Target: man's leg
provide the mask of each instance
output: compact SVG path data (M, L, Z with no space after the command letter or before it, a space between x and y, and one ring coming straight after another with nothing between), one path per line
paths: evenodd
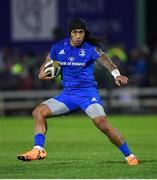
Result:
M52 117L53 115L53 113L51 109L45 104L42 104L38 106L34 109L32 114L34 119L34 127L35 131L34 142L34 146L35 146L39 149L40 149L44 148L45 136L45 135L47 131L47 118Z
M126 142L123 138L121 134L119 133L117 129L113 128L111 124L108 121L102 105L97 103L93 104L90 104L85 110L86 114L92 119L94 124L106 135L107 135L109 139L113 144L117 146L119 150L123 153L126 158L127 161L129 165L136 165L138 164L138 160L136 158L132 153L129 148Z
M34 142L34 148L31 150L23 154L17 156L18 159L21 160L26 161L40 159L44 159L46 156L46 152L44 148L45 136L47 129L47 124L46 119L49 117L53 116L53 114L51 110L47 105L43 104L41 104L34 109L32 114L34 118L35 131Z
M46 123L47 118L51 117L54 115L58 115L67 113L69 110L69 108L63 103L58 100L52 98L45 101L34 109L32 115L33 113L35 127L34 146L34 147L32 150L22 154L21 154L16 157L20 160L26 161L40 159L44 159L46 156L46 152L44 148L45 136L47 129L47 121Z
M117 129L113 128L109 122L108 122L106 117L104 116L99 116L101 117L96 117L92 119L94 124L104 133L108 136L109 140L118 147L124 143L124 140L122 136L118 131Z
M53 115L53 113L49 107L48 109L48 106L44 104L42 104L38 106L33 110L32 114L34 119L34 124L35 134L42 133L42 134L46 134L47 130L47 119L48 117L52 117Z
M138 165L139 163L135 156L133 155L128 146L126 142L123 138L121 134L119 133L117 129L113 128L111 124L108 121L106 116L98 116L100 117L96 117L92 119L94 124L105 134L106 134L111 142L119 148L119 149L124 155L125 156L128 163L128 165Z

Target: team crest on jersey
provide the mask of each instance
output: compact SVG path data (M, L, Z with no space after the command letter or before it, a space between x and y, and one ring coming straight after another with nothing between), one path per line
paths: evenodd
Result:
M75 59L75 58L71 56L67 59L70 61L74 61Z
M86 54L85 49L81 48L83 49L80 49L79 54L80 56L84 57Z

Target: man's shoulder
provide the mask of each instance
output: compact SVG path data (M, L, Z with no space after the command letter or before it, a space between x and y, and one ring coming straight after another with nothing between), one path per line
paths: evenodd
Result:
M88 49L92 49L92 50L96 48L96 46L91 44L92 43L86 42L84 43L84 47Z
M61 47L67 44L68 42L68 38L64 38L66 39L63 39L53 44L53 46L57 47Z

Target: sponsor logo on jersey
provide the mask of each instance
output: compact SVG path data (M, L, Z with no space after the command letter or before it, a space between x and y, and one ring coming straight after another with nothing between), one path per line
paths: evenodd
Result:
M64 49L63 49L58 53L62 55L65 54Z
M79 55L80 56L84 57L86 54L85 49L82 48L81 50L80 48Z
M61 66L85 66L86 64L85 63L75 62L60 62L58 61Z

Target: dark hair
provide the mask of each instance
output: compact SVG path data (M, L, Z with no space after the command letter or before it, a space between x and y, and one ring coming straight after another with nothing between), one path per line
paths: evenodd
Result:
M70 36L71 31L74 29L84 29L85 33L85 37L84 41L85 41L93 45L100 47L101 42L100 38L99 38L92 36L92 33L88 30L87 29L87 25L85 21L83 19L79 18L76 18L72 20L69 24L69 29L68 27L69 34Z
M100 47L101 43L101 39L97 37L91 35L93 34L88 30L86 30L85 33L85 41L93 45Z
M84 29L86 32L87 26L85 22L85 21L80 18L77 18L73 19L69 24L69 28L68 26L69 35L73 29Z

